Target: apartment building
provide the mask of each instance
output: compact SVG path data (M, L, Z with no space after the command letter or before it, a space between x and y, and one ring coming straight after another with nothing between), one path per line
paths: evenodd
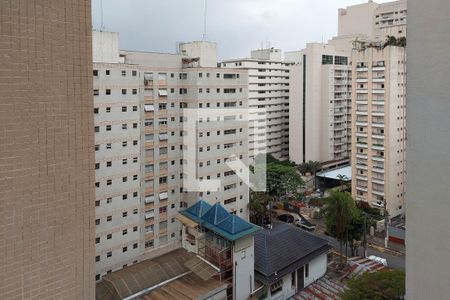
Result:
M216 44L207 42L180 43L180 52L175 54L131 51L119 51L117 33L94 32L94 100L96 155L96 279L100 280L103 275L141 261L180 248L180 223L174 219L179 209L195 203L200 198L212 204L220 203L231 212L248 220L248 187L238 175L244 170L233 170L227 163L239 158L244 165L248 165L248 121L236 116L236 110L247 110L247 71L240 69L223 69L217 67ZM197 178L200 183L215 180L220 182L218 190L197 189L186 185L187 176ZM193 154L185 155L189 150L194 150ZM186 126L193 121L194 127Z
M222 68L235 68L248 70L248 105L250 113L249 138L249 156L251 160L259 153L265 153L273 155L277 159L285 160L289 158L289 63L282 61L282 50L273 48L268 48L251 51L251 58L235 59L225 60L220 64Z
M352 193L355 200L368 202L371 206L386 210L391 217L404 213L405 197L405 145L406 129L405 125L406 113L406 61L405 48L393 46L384 47L369 47L354 50L352 56L352 158Z
M407 1L403 0L388 2L379 4L370 0L367 3L359 4L339 9L338 21L338 37L353 36L358 36L363 39L369 41L379 40L384 41L388 35L399 37L406 35L407 13Z
M450 78L450 69L448 63L442 63L450 61L450 24L449 20L450 10L450 2L446 0L408 0L410 21L409 23L407 55L408 81L407 93L408 97L407 122L407 180L406 191L407 195L406 244L406 300L433 299L448 299L450 292L449 261L450 237L449 224L450 202L448 201L450 170L449 134L450 120L448 78Z
M286 61L295 62L290 67L290 76L289 85L290 89L289 108L291 116L289 120L289 159L298 164L311 160L323 162L328 161L349 159L351 148L351 75L350 57L346 52L338 49L332 44L308 43L305 49L299 51L285 52Z
M0 113L0 210L2 214L0 218L0 299L95 299L94 272L94 146L92 90L91 1L0 1L1 40Z

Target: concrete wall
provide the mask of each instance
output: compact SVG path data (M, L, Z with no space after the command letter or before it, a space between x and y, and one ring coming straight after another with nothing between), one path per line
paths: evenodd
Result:
M448 299L450 292L449 261L450 245L449 217L450 209L449 195L450 191L449 179L450 175L450 155L449 148L450 108L449 104L450 94L449 86L450 70L448 63L450 59L450 24L448 20L450 13L450 3L446 0L408 0L409 17L408 42L407 52L408 58L407 93L408 97L407 112L407 180L406 261L406 296L408 300L431 299Z
M26 1L2 0L0 6L0 159L0 299L65 299L88 300L95 298L94 274L94 128L92 92L92 61L91 0L45 1Z
M108 32L92 31L93 43L93 63L99 62L110 63L117 63L121 62L121 58L119 56L119 34L115 32Z
M215 43L203 41L195 41L188 43L183 43L179 45L180 49L180 53L189 57L196 58L200 58L199 67L206 68L213 68L217 67L217 44Z
M254 281L254 240L253 236L247 236L247 237L240 239L236 241L233 250L234 279L235 280L234 293L234 299L247 299L255 288Z

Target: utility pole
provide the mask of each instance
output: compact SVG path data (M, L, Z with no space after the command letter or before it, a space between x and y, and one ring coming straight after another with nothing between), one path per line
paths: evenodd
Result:
M367 223L367 213L365 212L363 212L364 216L364 224L363 241L364 257L367 257L367 241L366 237Z
M385 223L385 248L389 247L388 246L389 235L388 228L388 221L389 223L388 215L386 199L384 199L384 205Z

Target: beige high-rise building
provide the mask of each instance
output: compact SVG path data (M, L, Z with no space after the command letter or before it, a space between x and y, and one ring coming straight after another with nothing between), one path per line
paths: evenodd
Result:
M357 36L364 40L371 41L379 40L384 41L387 35L398 37L406 36L407 10L407 0L401 0L379 4L370 0L367 3L350 6L344 9L339 9L338 20L338 37Z
M249 156L251 160L259 153L265 153L273 155L276 159L287 160L289 152L289 63L282 61L282 50L273 48L267 48L251 51L250 58L226 60L220 63L222 68L236 68L248 70L248 105L250 110L249 145Z
M182 43L177 54L129 51L119 51L117 33L103 32L94 32L94 99L96 159L96 279L100 280L103 275L145 259L159 255L180 247L180 224L175 218L178 211L202 199L212 204L219 202L230 211L248 220L248 188L239 175L226 164L239 158L246 166L248 157L248 122L235 117L231 112L235 109L247 109L247 71L240 69L226 69L217 67L216 43L206 42ZM202 182L217 180L221 183L219 191L194 191L184 184L189 172ZM188 130L187 124L193 109L198 109L194 114L198 117L195 130ZM193 156L186 155L188 149L194 149ZM231 115L215 115L216 111Z
M94 147L92 84L91 0L47 1L11 1L5 0L0 2L0 71L0 146L0 210L3 214L0 218L0 299L77 299L81 300L94 299L95 268L94 253Z
M309 43L302 51L285 52L285 61L295 62L290 67L290 78L289 85L290 89L289 104L290 115L289 122L289 159L298 164L311 160L323 162L337 160L349 159L351 144L350 120L351 114L351 68L349 64L350 59L346 52L339 50L330 44Z
M371 206L387 210L391 217L404 213L405 197L405 144L406 130L405 126L406 110L406 60L405 47L389 46L385 48L374 48L354 49L352 56L352 160L352 193L355 200L368 202Z

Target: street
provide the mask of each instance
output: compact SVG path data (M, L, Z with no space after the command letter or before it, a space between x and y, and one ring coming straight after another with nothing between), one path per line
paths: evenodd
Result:
M373 255L384 258L388 261L388 267L405 271L405 257L403 254L387 249L375 246L367 246L367 252L368 256ZM332 237L318 232L314 232L314 234L328 240L335 250L337 252L339 252L339 243L336 239ZM363 247L359 247L358 252L361 256L363 253ZM343 253L345 256L345 247L343 244ZM350 256L350 249L348 249L348 253Z

